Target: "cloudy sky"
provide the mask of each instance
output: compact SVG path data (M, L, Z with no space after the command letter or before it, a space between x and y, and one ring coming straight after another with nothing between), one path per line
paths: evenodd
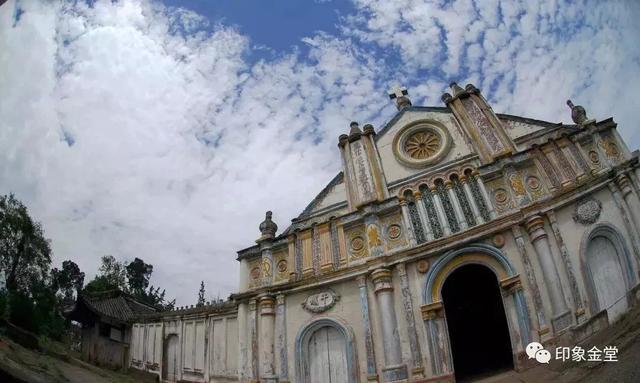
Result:
M195 303L200 280L204 280L210 297L225 296L237 288L236 250L250 246L259 235L257 227L267 209L274 210L274 219L282 230L340 169L337 138L352 120L382 126L396 112L385 93L393 84L408 86L414 105L441 105L440 96L450 81L474 82L499 112L555 121L571 122L565 102L568 97L587 108L589 117L602 119L613 116L633 150L640 146L640 131L636 116L640 108L637 92L640 87L640 1L519 1L481 0L447 1L229 0L34 1L9 1L0 7L0 194L13 192L28 205L33 216L42 222L54 248L54 266L66 259L75 260L91 279L105 253L127 261L137 256L154 265L153 283L161 285L182 305Z

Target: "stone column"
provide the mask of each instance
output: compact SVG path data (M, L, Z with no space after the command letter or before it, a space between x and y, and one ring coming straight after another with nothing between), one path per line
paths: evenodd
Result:
M636 232L640 232L640 202L637 195L634 192L631 186L629 178L625 174L621 174L616 177L617 183L622 193L622 196L631 213L631 217L634 222L636 228Z
M252 298L249 302L249 351L248 349L249 357L249 364L250 372L249 377L253 380L258 380L259 376L258 355L258 341L257 337L258 333L257 300Z
M569 282L571 291L574 301L576 318L579 322L585 312L581 296L575 276L570 258L568 249L561 234L555 213L552 209L547 214L554 236L559 247Z
M277 305L276 308L276 344L279 357L279 382L281 383L288 382L288 365L287 342L286 304L285 295L280 293L276 298Z
M609 182L607 185L613 197L614 202L616 205L622 217L625 226L632 240L631 241L633 251L637 258L640 258L640 239L639 237L640 233L636 229L631 217L629 210L623 199L619 190L617 186L614 182Z
M451 234L451 230L439 196L435 187L430 188L430 193L431 191L434 204L438 218L442 226L443 232L443 236L448 236Z
M409 342L412 359L412 368L411 370L413 378L424 378L424 369L422 365L422 358L420 348L418 341L418 336L416 328L413 305L406 268L404 263L400 263L396 265L396 269L400 278L400 284L402 297L402 301L407 325Z
M462 185L465 195L470 205L475 219L478 225L484 223L482 216L474 198L473 199L473 194L469 185L467 177L463 175L460 176L460 181Z
M460 231L464 231L468 226L468 225L459 201L453 189L453 183L448 179L445 183L445 187L446 189L452 204L454 208L454 212L459 226L460 227Z
M376 367L375 356L372 335L370 322L366 276L362 275L357 277L357 283L358 283L360 299L363 324L365 332L365 345L367 365L367 382L378 382L378 377Z
M527 230L529 234L530 240L536 251L539 260L552 308L552 325L555 332L563 329L571 324L571 317L566 302L563 292L558 271L554 262L548 237L544 227L544 222L542 217L535 215L527 220L525 224Z
M414 193L414 197L420 218L426 237L427 241L433 240L433 235L429 221L427 215L426 207L422 198L422 193L418 191Z
M278 380L275 373L274 342L274 331L275 325L274 321L275 317L275 299L270 296L264 296L259 299L260 322L260 326L259 330L260 338L259 346L260 350L260 382L277 382Z
M479 172L476 171L472 174L474 175L476 180L477 180L478 186L486 204L489 211L489 216L490 214L491 219L495 219L497 216L496 212L491 199L480 176L479 177Z
M374 286L382 330L385 365L383 372L384 382L406 382L408 376L406 366L402 362L402 356L394 303L393 293L392 274L389 269L381 268L374 271L371 275Z
M249 333L247 324L248 314L247 302L238 304L238 315L237 319L238 323L238 340L239 344L237 357L239 362L238 373L238 378L241 383L246 383L248 380L251 373L248 354L247 335Z
M411 246L415 246L417 242L416 241L415 234L413 226L411 222L408 204L405 198L400 199L400 204L402 213L402 217L408 241Z

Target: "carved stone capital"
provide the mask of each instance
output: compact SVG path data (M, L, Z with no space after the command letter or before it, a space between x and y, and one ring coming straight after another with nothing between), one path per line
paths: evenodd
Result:
M255 299L251 299L250 301L249 299L248 307L250 311L255 311L257 307L257 300Z
M443 305L441 301L437 301L429 304L422 305L420 308L423 320L431 320L443 317Z
M414 198L416 199L420 199L422 197L422 193L419 191L415 191L413 194Z
M618 185L622 191L625 195L631 192L630 181L628 177L624 174L620 174L616 177L616 181Z
M356 277L356 280L359 288L365 286L366 286L366 275L360 275Z
M385 268L381 268L372 272L371 277L374 284L375 292L377 294L383 291L393 291L392 276L392 272Z
M444 183L445 188L447 189L451 189L453 185L452 181L450 180L446 180Z
M522 284L519 273L518 275L512 276L504 279L499 282L505 296L511 295L517 291L522 289Z
M286 300L286 295L284 294L280 294L276 296L276 299L277 305L284 305Z
M544 228L544 221L542 217L538 215L534 215L525 221L525 226L528 233L530 237L532 242L547 236L546 232Z
M400 276L405 276L407 275L406 271L406 267L404 263L400 263L396 265L395 268Z
M271 296L263 296L258 300L260 311L260 315L262 316L275 315L275 309L274 311L275 303L275 298Z

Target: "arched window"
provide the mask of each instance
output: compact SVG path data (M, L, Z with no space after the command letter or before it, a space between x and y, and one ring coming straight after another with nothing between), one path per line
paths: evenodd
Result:
M421 193L424 204L426 209L427 215L432 232L435 239L439 238L443 236L443 230L438 217L431 192L426 185L421 185L419 189Z
M410 218L414 231L416 240L418 244L426 242L426 236L421 221L419 214L418 209L411 191L407 190L404 195L407 202L409 213Z
M461 230L459 226L455 214L455 210L444 185L444 182L439 178L435 183L438 195L442 203L445 214L450 227L452 232L457 232Z
M457 175L452 176L453 187L455 194L460 203L466 221L469 227L477 225L471 206L463 189L463 187Z
M467 179L475 202L480 212L480 214L485 222L490 222L490 215L489 210L487 205L487 201L485 201L483 197L479 187L477 178L473 175L471 171L467 171Z

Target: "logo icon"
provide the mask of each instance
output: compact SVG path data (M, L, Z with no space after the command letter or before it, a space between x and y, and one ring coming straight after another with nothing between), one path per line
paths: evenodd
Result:
M535 358L538 363L544 364L548 364L551 358L551 353L543 348L541 343L535 342L530 342L526 347L526 352L530 360L531 359Z

